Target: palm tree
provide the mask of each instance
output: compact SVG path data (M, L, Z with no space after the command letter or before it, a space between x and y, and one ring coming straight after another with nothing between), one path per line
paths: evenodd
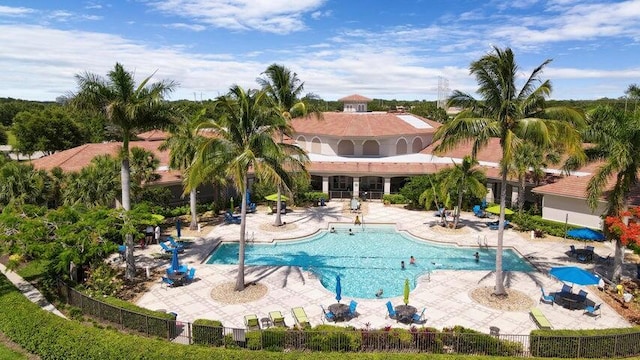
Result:
M204 121L203 117L207 108L203 108L191 116L183 114L177 122L170 127L170 135L158 149L163 150L170 149L169 168L185 171L190 166L194 159L198 148L204 138L197 133L198 126ZM197 186L189 187L185 186L185 191L189 191L190 199L191 222L189 228L196 231L198 222L196 205L197 201L196 194ZM189 184L185 181L185 185Z
M516 175L518 182L518 210L521 214L523 212L525 200L526 180L527 174L531 174L532 179L538 184L545 175L544 168L551 164L558 164L560 160L559 154L552 149L546 152L541 148L527 141L523 141L514 152L513 161L510 165L510 174Z
M156 171L160 162L153 152L139 147L133 147L130 151L130 177L131 181L130 185L131 189L130 189L132 197L137 201L140 199L142 190L146 184L159 180L160 176Z
M144 79L140 84L136 86L133 74L126 71L121 63L116 63L113 70L108 73L106 78L88 72L76 75L79 91L73 98L73 104L82 109L89 109L102 113L110 124L115 126L120 132L122 137L121 174L121 199L122 207L127 211L131 210L130 197L130 191L129 142L136 130L145 129L161 125L169 120L169 112L164 99L178 85L172 81L162 81L149 84L152 75ZM126 278L132 280L135 276L135 266L133 252L134 241L132 236L126 236L127 249L126 256L127 267L126 272Z
M188 185L192 187L202 179L202 174L210 174L213 169L222 169L224 173L233 183L237 191L242 194L238 268L238 274L235 289L240 292L245 288L244 279L245 241L248 175L251 168L259 180L277 183L287 183L291 172L306 172L305 164L306 154L297 146L281 143L273 139L279 130L286 135L291 134L291 128L270 106L266 91L246 90L236 85L231 88L229 94L217 98L215 106L220 108L221 116L217 121L209 121L201 124L199 128L205 128L213 135L205 139L197 151L195 159L189 170L190 176Z
M487 189L485 185L486 179L484 172L478 166L478 161L471 158L471 156L465 156L461 164L454 163L452 167L444 169L440 171L442 178L441 184L448 188L455 187L458 196L456 210L454 217L454 221L453 228L456 229L458 223L464 194L467 193L477 198L482 198L486 195Z
M299 116L306 116L310 113L307 106L300 98L304 90L304 83L298 78L297 74L292 72L282 65L276 64L272 64L262 73L266 76L257 79L263 90L266 91L270 99L275 110L282 118L286 123L290 123L293 118ZM277 204L275 222L276 227L282 225L281 216L281 195L283 186L289 189L292 184L278 183L277 190ZM322 118L322 114L318 111L312 111L317 116ZM280 137L280 143L284 142L283 135L281 132Z
M640 126L640 115L636 113L630 113L609 107L599 107L588 114L591 126L584 133L585 140L596 145L586 150L588 161L603 161L587 185L587 200L590 207L595 210L604 192L606 191L607 206L605 211L607 216L620 216L620 213L628 211L630 194L633 189L639 185L638 176L640 169ZM613 281L618 281L621 275L623 258L623 244L618 237L616 243L612 275ZM624 218L626 224L629 218Z
M476 158L478 151L488 145L490 138L499 138L502 152L502 157L499 165L501 177L499 230L496 258L496 283L494 293L498 295L506 295L503 282L502 259L507 180L508 170L518 146L524 139L544 148L552 146L573 153L581 152L581 140L578 130L583 124L583 115L575 110L563 107L545 108L545 99L550 95L552 88L549 80L541 81L539 77L543 69L551 60L547 60L533 70L520 89L516 87L518 69L512 50L508 48L502 50L494 46L493 51L470 64L470 73L474 75L479 85L477 92L483 100L479 101L468 94L456 90L449 99L449 105L464 108L455 118L438 129L434 139L442 141L436 148L436 153L443 153L452 149L462 142L473 141L471 157Z

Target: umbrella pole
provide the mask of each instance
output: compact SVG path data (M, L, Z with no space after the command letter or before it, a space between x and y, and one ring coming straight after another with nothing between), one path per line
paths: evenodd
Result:
M568 214L567 212L565 219L565 221L564 236L563 240L566 240L567 235L568 219Z

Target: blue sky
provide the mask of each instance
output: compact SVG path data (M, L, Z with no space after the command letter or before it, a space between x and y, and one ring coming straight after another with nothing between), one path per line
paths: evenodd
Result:
M547 58L554 59L542 75L554 85L552 99L589 99L622 97L629 84L640 83L640 1L504 0L413 0L380 1L320 0L192 0L58 1L0 0L0 96L34 100L53 100L76 89L74 75L87 71L104 75L119 61L140 80L155 72L154 79L170 79L181 83L171 99L209 99L225 93L233 83L252 88L257 87L255 80L271 63L280 63L295 71L305 83L305 90L331 101L356 92L369 98L437 100L439 79L445 79L449 88L473 93L477 85L468 72L469 64L496 46L513 48L523 77Z

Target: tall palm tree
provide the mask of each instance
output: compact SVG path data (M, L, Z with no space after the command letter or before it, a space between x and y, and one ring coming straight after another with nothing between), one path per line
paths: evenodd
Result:
M499 165L501 177L499 228L496 257L496 283L494 293L498 295L505 295L502 266L502 259L507 180L509 165L513 161L514 153L518 145L524 140L545 148L552 146L574 153L581 153L581 139L577 128L583 127L583 115L575 110L563 107L545 108L545 99L550 95L552 88L549 80L541 81L539 77L543 69L551 60L547 60L533 70L519 90L516 85L518 69L512 50L494 47L492 51L470 64L470 73L475 76L479 86L477 92L483 100L479 101L470 95L456 90L448 101L450 106L458 106L464 109L451 121L440 127L436 133L434 140L440 140L440 144L436 147L436 153L443 153L452 149L462 142L473 141L471 157L476 158L478 151L488 145L490 138L499 138L502 152L502 157Z
M189 186L194 186L201 178L201 173L211 173L211 169L222 169L227 177L231 179L237 191L242 194L238 268L238 273L235 289L241 292L244 288L245 235L246 223L248 173L251 168L259 180L277 183L287 183L290 172L306 172L305 164L306 156L303 150L295 146L278 142L273 137L280 131L286 135L291 134L291 128L270 105L266 91L246 90L235 84L228 94L218 98L215 105L222 112L218 121L209 121L201 124L200 128L206 128L213 136L206 138L198 149L195 159L190 168Z
M271 101L271 105L286 123L290 123L293 118L299 116L307 116L310 112L308 106L301 100L301 96L304 90L304 83L300 80L295 72L292 72L284 66L274 63L267 68L264 72L264 77L256 79L264 91L266 91ZM281 216L281 194L284 186L288 191L292 184L278 183L277 190L277 204L275 222L276 227L282 225ZM312 111L315 116L322 117L321 111ZM284 142L283 134L281 132L280 137L280 143Z
M127 211L131 210L130 197L130 184L129 143L135 131L161 125L169 120L169 110L164 100L167 95L178 85L174 82L165 80L149 84L152 75L146 78L137 86L133 74L125 70L121 63L116 63L113 70L108 73L106 79L98 75L86 72L75 76L80 90L73 97L72 103L80 108L93 110L103 114L109 123L114 126L120 131L122 138L121 175L121 205ZM126 256L126 278L132 280L135 276L135 266L133 253L134 241L132 236L126 236L127 249Z
M640 170L640 120L640 114L623 111L609 107L599 107L589 113L590 126L584 133L584 139L596 145L586 150L588 160L604 162L598 168L589 182L587 188L587 201L591 208L595 210L602 196L606 192L607 206L605 211L607 216L618 216L629 209L630 192L639 185L638 174ZM612 278L618 281L621 275L623 258L623 245L619 238L616 241ZM628 223L628 218L624 220Z
M444 169L440 172L442 177L442 185L449 188L455 187L458 196L457 201L456 211L454 215L454 220L453 229L457 228L463 199L463 196L467 193L477 198L482 198L486 195L487 189L485 185L486 179L484 171L477 167L478 161L471 158L471 156L465 156L461 164L454 163L452 167Z
M169 168L185 171L191 164L195 157L197 150L204 138L197 132L198 126L204 121L203 117L206 112L206 108L203 108L194 114L190 115L183 113L177 121L169 127L170 135L159 148L161 150L170 150L169 163ZM196 208L197 202L196 191L198 186L187 187L188 183L185 182L185 191L189 191L190 200L191 222L189 228L191 230L196 230L198 221Z

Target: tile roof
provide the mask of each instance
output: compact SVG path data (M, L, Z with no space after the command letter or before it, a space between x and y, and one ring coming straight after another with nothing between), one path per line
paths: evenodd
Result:
M592 177L591 175L583 176L576 176L570 175L559 179L555 182L540 186L533 189L533 192L545 195L553 195L583 199L586 198L588 184ZM632 188L629 198L630 205L640 205L640 185ZM615 183L615 178L611 177L601 199L606 199L608 192L611 191Z
M137 136L138 139L148 141L153 141L164 140L168 138L170 134L166 131L160 130L154 129L156 130L151 130L146 132L140 133Z
M354 94L352 95L351 95L338 99L339 102L369 102L373 100L371 99L358 94Z
M412 136L418 135L433 134L441 124L435 121L423 118L419 116L406 113L368 112L359 113L355 112L324 112L322 120L315 117L296 118L292 120L292 125L296 134L309 135L320 135L350 138L370 138L375 137L407 135ZM399 116L410 115L418 121L427 124L428 128L420 129L416 128L400 118Z

